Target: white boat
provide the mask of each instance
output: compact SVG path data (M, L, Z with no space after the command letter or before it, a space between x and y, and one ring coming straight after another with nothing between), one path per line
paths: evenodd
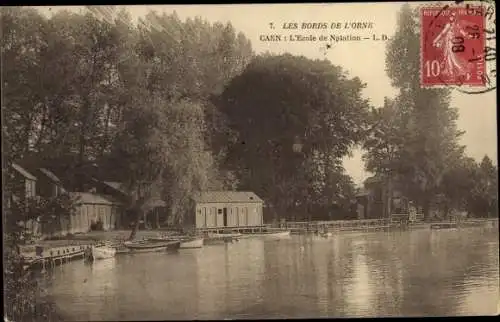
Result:
M277 231L279 232L274 232L260 233L257 235L261 235L268 239L278 239L287 238L291 236L290 231Z
M198 248L202 248L204 244L204 238L200 237L193 237L195 238L191 238L181 239L180 247L178 248L183 249Z
M320 233L320 236L324 238L327 238L333 236L333 233L331 232L322 232L324 233Z
M91 250L92 254L92 258L95 260L103 259L112 258L116 255L116 249L112 247L108 246L99 246L101 247L92 246Z

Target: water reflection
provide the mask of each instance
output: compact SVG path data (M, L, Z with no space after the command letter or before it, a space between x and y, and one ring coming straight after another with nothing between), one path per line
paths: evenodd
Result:
M493 230L469 229L454 231L438 231L423 230L376 233L341 233L327 239L296 236L288 240L245 239L233 244L207 246L201 249L182 250L177 254L141 254L120 256L110 261L99 261L90 266L76 261L54 271L51 277L45 280L62 313L72 320L136 320L252 318L336 317L351 316L419 316L497 314L499 276L498 232Z

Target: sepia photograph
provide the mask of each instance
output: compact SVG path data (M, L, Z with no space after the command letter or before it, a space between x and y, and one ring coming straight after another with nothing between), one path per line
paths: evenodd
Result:
M494 316L500 313L496 67L496 6L493 0L476 1L255 4L116 5L72 6L2 6L1 12L2 227L3 241L4 321L97 321L348 318Z

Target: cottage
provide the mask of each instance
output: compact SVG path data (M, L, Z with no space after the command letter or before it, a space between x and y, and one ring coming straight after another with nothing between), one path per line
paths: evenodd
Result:
M219 228L242 227L254 227L263 225L263 200L259 198L254 192L230 191L211 191L209 192L200 192L193 197L195 212L196 213L194 222L196 228Z
M76 200L77 204L76 214L74 216L70 216L70 221L67 225L66 230L71 233L83 233L88 232L91 228L101 222L103 230L110 230L114 229L120 225L122 210L122 204L110 197L88 192L73 192L69 194Z
M143 219L145 226L151 227L156 226L156 228L160 228L160 223L166 222L167 218L167 212L166 203L162 200L160 195L156 192L148 203L150 210L145 214ZM112 196L116 200L120 201L124 205L130 202L130 195L122 182L108 181L100 181L96 179L93 179L96 187L96 192L106 195ZM121 223L123 226L127 226L135 220L136 216L131 211L127 211L127 216L123 215ZM144 184L147 188L147 183Z
M55 197L60 195L66 192L62 185L61 181L54 173L49 170L45 168L40 168L35 171L38 179L36 187L36 191L37 195L47 198L51 197Z
M13 174L13 181L12 192L13 196L21 200L25 200L34 197L36 194L36 184L37 178L25 169L19 165L15 163L12 164Z
M14 163L11 165L12 173L12 178L11 197L15 200L25 202L30 198L34 198L36 195L36 186L37 178L25 169L18 164ZM30 220L24 223L26 229L30 232L36 235L40 234L40 223L36 220ZM10 199L9 202L10 207Z

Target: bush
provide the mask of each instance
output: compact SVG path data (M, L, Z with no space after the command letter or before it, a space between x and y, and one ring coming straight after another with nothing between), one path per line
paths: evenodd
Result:
M54 305L44 300L34 272L26 270L23 266L23 261L17 249L16 245L20 245L19 240L14 241L15 237L12 233L4 237L6 241L4 247L4 301L5 307L4 320L9 321L64 321L61 317L57 315L56 310Z

